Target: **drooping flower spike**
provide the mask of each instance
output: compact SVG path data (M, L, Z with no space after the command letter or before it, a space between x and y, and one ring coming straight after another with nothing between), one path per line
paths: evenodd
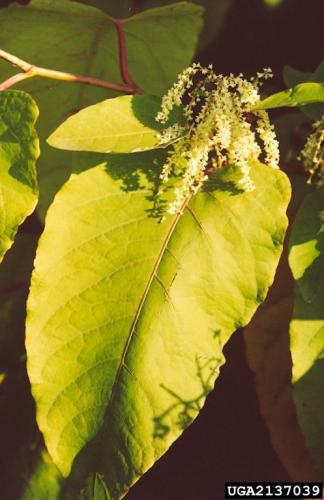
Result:
M177 125L167 128L160 137L161 142L169 143L173 139L181 138L175 142L163 167L161 177L162 183L166 183L172 173L182 175L182 183L175 191L175 199L169 207L169 213L177 213L188 195L196 192L208 177L207 170L219 168L226 164L236 164L241 168L242 176L239 182L241 188L250 192L255 188L249 174L251 161L261 160L277 169L279 161L279 149L273 127L270 123L266 111L253 111L252 120L248 119L252 109L260 100L259 89L263 81L272 76L271 69L266 69L249 80L243 78L243 74L226 76L214 74L212 66L204 67L196 63L180 74L176 82L162 99L161 109L155 119L161 123L166 123L173 108L182 105L186 126Z
M310 173L310 183L315 173L317 177L317 183L321 186L324 182L324 114L320 119L313 124L313 131L309 135L305 145L298 157L299 160L301 160L306 170Z

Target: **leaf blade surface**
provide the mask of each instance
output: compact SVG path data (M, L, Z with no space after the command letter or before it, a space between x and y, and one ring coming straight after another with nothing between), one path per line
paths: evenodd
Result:
M166 146L160 143L159 134L162 130L161 125L154 119L160 109L161 99L154 96L121 96L113 99L109 99L86 108L69 118L62 124L55 131L47 140L49 144L60 149L106 153L130 153L148 150ZM182 119L179 107L178 112L174 113L171 121L181 123Z
M289 66L284 66L283 77L287 87L292 87L304 82L316 82L320 83L324 81L324 61L322 61L313 73L309 73L297 70ZM301 110L309 117L314 120L320 119L324 112L324 104L320 103L316 103L318 104L313 104L302 106Z
M0 201L1 205L0 226L0 262L13 243L15 235L19 226L33 211L37 203L38 195L35 164L39 154L39 147L34 125L38 115L38 109L32 98L23 92L8 90L0 93Z
M253 109L269 109L281 107L290 107L303 106L311 104L324 102L324 83L310 82L305 83L301 83L290 89L285 90L272 95L259 102Z
M293 363L292 379L294 388L294 397L300 426L303 432L310 455L321 477L324 473L324 464L322 452L323 440L323 425L321 420L323 401L323 345L324 323L323 305L324 283L324 269L323 265L324 245L323 223L321 217L324 211L324 191L322 186L306 197L294 223L290 243L289 263L295 280L295 299L294 310L290 326L290 345Z
M285 176L277 170L258 165L253 168L253 177L257 187L253 193L234 194L228 175L238 174L235 168L225 169L217 175L218 190L200 193L191 200L181 217L170 218L163 224L146 214L151 202L147 190L121 191L119 181L113 181L107 173L107 165L102 165L72 178L61 191L48 215L47 226L40 245L31 289L27 337L28 369L38 407L38 421L53 459L66 476L69 472L74 458L92 439L95 450L90 456L90 469L104 475L111 498L121 498L127 490L165 451L198 414L223 362L222 347L234 330L247 323L262 300L272 279L281 252L286 223L285 211L289 196L289 188ZM57 222L65 211L65 218L57 235ZM240 257L236 254L237 244L240 248ZM69 360L69 370L62 369ZM53 240L59 242L53 251Z

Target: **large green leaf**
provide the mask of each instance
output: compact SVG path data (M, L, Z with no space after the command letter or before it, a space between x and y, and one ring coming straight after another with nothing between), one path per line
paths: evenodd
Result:
M232 5L232 0L193 0L193 3L200 5L204 8L204 24L199 41L199 45L198 47L199 51L203 50L220 32L223 26L225 16L231 7ZM169 0L142 0L140 5L141 9L150 8L157 6L165 5L169 4Z
M77 0L82 3L98 8L112 16L118 18L127 17L134 14L133 10L134 4L134 0L120 0L117 2L114 0ZM138 11L137 7L135 11Z
M68 0L32 0L27 7L13 3L8 9L0 9L0 47L34 64L54 69L93 76L113 81L120 82L117 40L116 30L111 18L106 14L92 7ZM163 95L182 70L189 65L194 54L202 24L202 8L191 3L181 2L141 13L135 16L127 18L124 22L129 70L136 82L146 94ZM38 129L42 142L46 139L60 123L73 113L84 107L116 95L113 91L96 87L36 78L21 83L20 87L28 91L37 101L41 112ZM56 191L68 178L73 160L68 156L47 146L45 141L42 145L42 157L39 163L40 200L38 211L43 216ZM18 71L8 64L0 61L1 81Z
M272 445L278 457L288 473L291 481L314 481L318 479L315 474L297 418L295 405L293 399L293 387L289 382L291 378L291 357L289 341L289 324L291 319L293 307L293 293L294 281L288 263L288 237L284 244L284 249L276 273L275 279L264 302L259 308L249 324L244 330L245 351L248 364L253 373L261 414L268 430ZM293 221L302 202L311 187L302 176L293 175L289 177L292 185L292 197L288 210L289 221Z
M293 373L294 395L299 421L313 460L323 479L324 475L323 439L324 429L322 414L324 402L323 394L324 390L324 305L323 301L324 291L324 268L323 264L324 248L323 216L324 210L324 187L317 190L306 198L298 214L294 224L290 244L290 252L289 261L296 283L294 312L290 327L291 349L293 364Z
M7 250L11 247L19 225L32 213L36 205L38 196L35 163L39 153L38 141L34 127L38 112L37 106L31 97L23 92L15 91L2 91L0 95L0 261L2 260Z
M107 100L88 107L67 119L49 138L47 142L51 145L61 149L107 153L129 153L162 147L158 135L162 128L155 118L161 106L161 99L156 96L122 96ZM181 120L181 112L174 114L174 118Z
M232 0L194 0L193 3L200 5L205 8L204 19L204 26L200 38L199 49L202 49L216 37L222 28L225 17L232 4ZM132 15L134 11L138 12L143 10L170 4L170 0L142 0L139 2L135 2L132 0L119 0L117 3L116 0L78 0L84 3L97 7L115 17L124 17Z
M315 70L313 73L311 73L300 71L288 66L284 66L283 76L285 83L288 87L293 87L301 83L306 82L316 82L320 83L324 81L324 59ZM324 114L324 104L318 103L304 106L300 109L313 120L318 119Z
M269 109L281 107L289 107L304 106L313 103L324 102L324 83L309 82L299 84L292 88L279 92L268 97L258 103L253 109Z
M240 192L233 183L233 177L240 179L240 170L234 167L221 169L210 184L190 201L182 216L169 216L163 224L152 215L152 198L148 183L135 190L126 189L124 180L112 179L113 157L108 162L72 177L59 193L49 211L45 230L38 249L28 305L27 338L28 370L37 407L38 422L53 460L65 475L69 474L74 459L89 461L89 470L104 475L111 498L120 498L127 490L164 452L196 416L213 384L223 360L222 348L232 332L249 321L271 284L281 251L287 222L285 214L290 192L288 180L280 171L259 164L252 167L252 176L257 188L251 193ZM92 445L84 448L94 438Z

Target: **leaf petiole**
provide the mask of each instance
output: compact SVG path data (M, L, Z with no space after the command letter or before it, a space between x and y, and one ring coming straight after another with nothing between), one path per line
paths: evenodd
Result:
M0 58L21 69L23 72L15 75L0 84L0 90L6 90L22 80L36 76L53 79L93 85L110 89L127 94L136 94L140 92L136 85L132 82L121 84L100 79L93 77L76 74L54 70L33 65L1 49L0 50Z

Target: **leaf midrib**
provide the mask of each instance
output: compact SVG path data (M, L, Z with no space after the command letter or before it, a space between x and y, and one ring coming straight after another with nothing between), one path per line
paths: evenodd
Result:
M107 138L112 138L116 137L117 138L122 137L126 137L135 135L136 136L140 135L140 136L148 134L153 135L155 134L151 131L154 129L150 129L142 131L140 133L136 131L135 132L131 132L114 134L107 134L109 133L102 135L93 135L89 136L89 135L82 136L78 136L78 140L82 140L85 138L98 139ZM69 141L69 140L73 141L76 139L70 139L62 137L61 141L62 140ZM158 134L158 132L156 129L155 133Z
M184 210L188 204L191 198L191 195L187 196L175 217L164 239L159 253L150 275L147 283L145 287L132 323L128 334L122 354L121 359L116 372L115 380L112 387L110 399L107 404L106 415L107 416L110 407L113 405L118 385L123 367L126 367L125 361L132 339L136 329L136 326L140 317L152 284L157 271L167 248L168 244L171 239Z

